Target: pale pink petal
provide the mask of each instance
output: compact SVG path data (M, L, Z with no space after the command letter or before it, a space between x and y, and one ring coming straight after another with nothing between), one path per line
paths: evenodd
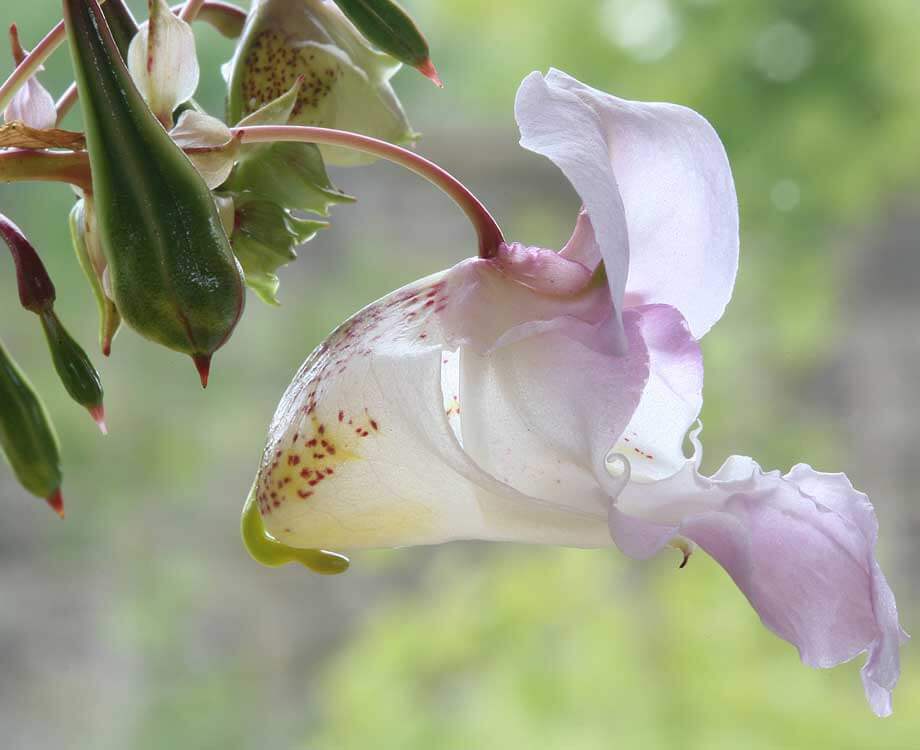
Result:
M541 329L530 328L526 336L502 339L485 355L466 345L460 351L460 401L462 409L460 424L464 449L483 469L522 492L588 513L595 513L611 503L604 484L599 484L592 467L604 458L628 424L648 379L648 357L643 339L641 315L629 309L623 316L629 354L625 356L611 352L609 329L613 323L612 310L608 300L607 317L597 321L578 318L573 309L559 308L556 318ZM508 302L501 281L470 284L466 307L500 312ZM521 312L542 304L539 296L528 290L532 300L516 299L513 308ZM489 277L488 266L482 266L481 276Z
M576 95L549 85L539 73L533 72L523 80L515 99L515 113L521 134L520 142L523 147L549 158L571 182L591 219L591 224L604 260L610 292L614 308L614 324L611 329L615 344L622 351L625 342L621 334L623 303L629 259L626 217L611 163L602 123L597 114Z
M729 164L718 136L706 120L691 110L677 105L626 101L589 87L559 71L551 70L545 79L534 73L526 78L519 93L517 115L524 146L549 157L562 169L581 197L595 231L607 267L616 306L663 302L681 310L696 338L701 338L721 315L732 293L738 258L738 222L737 201ZM623 277L624 249L628 247L628 279ZM600 159L605 157L611 169L606 170ZM625 221L621 230L610 227ZM625 228L626 239L616 235Z
M648 481L666 478L680 470L686 461L683 446L687 433L698 417L702 406L703 364L699 345L690 333L686 322L679 311L667 305L648 305L630 309L638 315L642 337L649 356L649 378L638 406L614 448L631 462L631 481Z
M757 464L747 457L732 457L711 479L699 475L693 460L672 478L645 484L630 484L611 507L609 519L612 537L625 553L641 558L649 557L678 535L695 542L726 569L770 630L796 646L803 662L814 667L831 667L868 650L869 657L862 675L867 697L877 715L890 714L890 693L898 679L900 630L893 596L874 556L877 527L867 496L854 490L842 474L821 474L802 464L783 477L777 472L764 473Z
M578 294L586 289L591 280L592 270L580 263L552 250L526 246L519 243L502 244L499 248L497 256L493 261L497 268L512 279L537 292L551 296L570 297Z
M587 212L582 208L579 212L573 232L566 244L558 253L563 257L581 264L593 272L602 260L601 253Z
M47 129L55 127L57 117L55 103L51 95L41 84L36 77L32 75L13 97L4 111L4 118L6 122L19 121L30 127L38 129Z

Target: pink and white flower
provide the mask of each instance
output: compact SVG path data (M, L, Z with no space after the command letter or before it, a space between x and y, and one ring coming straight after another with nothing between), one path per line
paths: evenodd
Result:
M703 367L698 341L720 317L732 293L738 259L738 211L730 168L719 137L701 116L681 106L626 101L588 87L561 72L528 75L516 96L516 114L524 147L551 159L572 183L584 205L571 239L560 252L505 243L493 259L474 258L398 290L362 310L337 329L310 355L283 397L272 423L253 496L268 532L280 542L298 548L362 549L475 539L595 547L615 545L632 557L648 558L670 543L686 551L696 544L724 566L769 629L796 646L805 664L826 668L869 652L862 674L867 698L878 716L890 713L902 638L893 596L874 556L878 525L870 502L841 474L823 474L801 463L787 473L765 472L751 458L731 456L711 478L701 475L698 429L690 435L694 455L684 456L683 443L701 411Z

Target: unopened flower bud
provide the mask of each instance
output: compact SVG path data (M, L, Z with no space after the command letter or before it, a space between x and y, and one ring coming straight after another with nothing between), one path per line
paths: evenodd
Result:
M415 137L404 111L389 82L400 66L399 62L372 47L331 0L256 0L228 72L229 90L228 113L230 121L236 122L282 95L302 77L303 83L292 110L290 124L320 126L357 132L399 144L411 142ZM371 162L374 158L333 147L320 147L328 163L344 166Z
M32 128L39 129L45 129L54 128L56 121L56 110L54 101L50 94L37 80L37 76L33 75L22 86L13 97L3 112L4 120L10 122L19 121ZM22 62L26 55L20 43L16 25L11 25L9 32L14 62L18 65Z
M0 411L0 446L17 479L26 490L37 497L44 498L59 515L63 516L63 506L60 489L62 480L58 441L46 410L28 380L0 342L0 402L4 406Z
M120 56L96 0L64 0L65 17L84 115L98 228L114 298L123 320L143 335L167 347L191 355L205 386L212 353L226 342L241 316L244 300L242 272L234 256L208 185L147 107ZM158 31L155 25L149 34L155 45ZM186 95L184 88L172 101Z
M148 0L149 18L140 28L130 45L127 59L128 67L137 87L161 123L168 128L172 126L174 109L194 95L199 79L199 67L196 54L194 34L188 23L173 14L165 0Z
M74 203L69 219L71 238L78 261L90 285L97 303L100 321L99 338L100 349L105 356L110 356L112 343L121 323L121 318L116 304L105 290L103 281L107 263L100 242L92 199L88 196Z
M100 377L84 351L70 335L53 310L46 310L39 315L55 368L62 383L72 399L82 406L86 408L103 433L107 433L104 417L103 392Z

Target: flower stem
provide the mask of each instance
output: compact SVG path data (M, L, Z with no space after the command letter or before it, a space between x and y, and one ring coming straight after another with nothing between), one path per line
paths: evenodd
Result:
M179 14L179 18L187 23L191 23L197 16L205 0L187 0L187 1Z
M477 232L479 240L479 255L483 258L495 257L504 239L500 229L492 216L480 201L458 180L436 164L409 150L371 137L345 131L317 127L295 126L252 126L232 129L233 134L243 143L260 143L282 141L294 141L343 147L380 157L404 167L424 178L445 192L467 215Z
M0 151L0 182L39 181L50 181L65 182L75 185L88 192L92 190L91 175L88 158L86 152L56 152L16 149Z
M66 36L64 21L59 21L17 66L0 88L0 111L6 108L12 98L21 86L39 69L42 64L64 40Z

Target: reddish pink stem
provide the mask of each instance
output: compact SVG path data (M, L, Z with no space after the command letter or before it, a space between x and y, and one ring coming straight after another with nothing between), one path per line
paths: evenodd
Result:
M244 143L291 141L311 143L343 147L380 157L404 167L424 178L445 192L467 215L477 232L479 240L479 255L483 258L491 258L497 255L499 245L505 242L502 233L495 220L481 202L458 180L439 166L412 151L378 139L350 132L324 128L300 126L253 126L233 129L233 133Z

